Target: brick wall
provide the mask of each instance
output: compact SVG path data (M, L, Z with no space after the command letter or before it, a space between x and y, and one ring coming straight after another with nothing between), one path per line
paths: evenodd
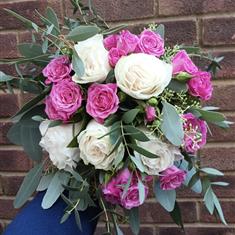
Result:
M214 97L210 104L220 107L230 120L235 121L235 4L235 0L94 0L97 9L104 18L113 24L126 23L137 33L145 24L156 22L164 23L166 27L166 39L168 44L179 43L184 43L188 44L197 43L205 50L220 55L224 55L223 70L219 72L218 80L214 81L215 87ZM203 207L201 198L187 190L183 190L178 193L180 203L182 207L187 234L194 235L230 235L235 234L235 147L235 126L228 131L224 131L212 127L213 134L207 146L201 153L203 165L211 165L225 172L225 180L230 183L229 188L218 188L217 193L221 199L225 214L229 223L229 227L224 227L214 218L209 216ZM11 125L9 118L22 104L25 98L16 93L15 95L0 93L0 214L0 233L4 227L18 212L12 208L12 202L23 177L32 164L26 157L21 148L13 145L6 138L7 131ZM5 13L1 8L10 8L30 18L36 19L32 12L35 8L43 12L48 5L52 6L57 12L61 18L66 14L72 15L72 10L67 0L0 0L0 58L14 58L18 56L16 44L29 39L28 33L24 30L23 26L10 16ZM169 217L158 204L154 203L154 199L149 199L148 203L143 206L141 211L142 235L177 235L181 234ZM10 66L0 66L0 70L10 73L14 71ZM102 224L96 234L101 234ZM124 234L128 234L128 229L126 225Z

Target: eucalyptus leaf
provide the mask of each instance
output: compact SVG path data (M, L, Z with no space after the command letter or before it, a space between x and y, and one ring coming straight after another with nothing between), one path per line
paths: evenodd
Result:
M174 91L178 93L183 92L187 92L188 88L186 84L187 83L180 82L174 79L172 79L168 86L169 89Z
M210 175L223 176L224 174L220 171L216 169L212 168L211 168L205 167L207 168L202 168L199 170Z
M160 157L155 154L143 148L138 146L139 145L133 144L128 144L129 147L133 149L133 150L146 157L151 158L157 158Z
M27 58L30 58L38 56L44 54L42 50L42 49L41 45L32 43L21 43L23 44L19 44L18 47L19 51L21 55Z
M132 161L133 161L136 166L140 171L141 172L145 172L145 167L141 160L139 155L135 155L137 156L130 156Z
M47 18L50 22L53 26L54 24L54 28L52 32L53 35L58 35L60 33L59 24L58 18L54 10L50 7L49 6L46 10L46 14Z
M67 184L69 180L69 174L63 171L57 171L50 183L45 195L44 196L42 202L42 208L45 209L49 209L57 200L60 196L64 190L64 187L61 185L67 185Z
M165 36L165 26L163 24L159 24L156 29L155 32L159 34L162 38L163 40Z
M93 36L94 36L100 32L100 28L96 27L98 26L90 25L86 25L84 26L82 25L75 28L67 35L67 39L72 40L76 42L83 41Z
M84 75L85 71L84 65L83 62L78 55L76 51L73 51L72 59L72 63L73 69L75 72L75 73L78 77L82 77Z
M149 141L149 138L141 131L133 126L129 125L125 125L127 126L123 126L124 131L125 129L125 134L128 135L130 135L130 137L136 139L136 140L144 142Z
M51 181L53 178L54 174L46 174L48 175L43 175L37 188L36 191L42 191L46 190L51 182Z
M140 226L139 216L139 212L138 207L136 207L132 208L129 212L129 220L131 229L134 234L137 235L139 234Z
M213 214L215 206L214 205L213 195L213 191L211 187L209 187L206 192L204 196L204 199L203 200L207 209L211 215Z
M170 212L170 214L173 220L177 225L181 226L182 229L184 229L183 222L181 214L180 208L177 202L177 200L175 203L174 210Z
M60 221L60 224L65 223L63 222L67 221L71 214L72 213L65 212L65 213L62 217Z
M0 83L3 82L5 82L10 81L14 79L15 78L11 76L6 74L1 71L0 72Z
M139 196L139 200L140 204L143 204L145 199L145 187L141 180L139 178L138 180L138 186Z
M221 220L226 226L227 224L227 223L224 217L224 215L219 201L216 195L213 193L214 204Z
M82 230L82 226L80 216L78 210L75 209L74 214L75 212L75 219L76 223L80 230L81 232Z
M162 190L160 186L160 182L158 181L157 181L154 186L154 190L155 196L157 200L163 207L165 209L169 212L172 212L174 209L176 198L176 194L175 190Z
M163 103L162 118L163 120L160 127L162 131L165 136L172 144L176 146L180 146L182 144L184 136L183 125L181 118L178 113L174 106L170 104L163 100L162 105Z
M24 179L16 196L14 203L14 207L16 208L20 208L28 199L34 192L38 186L39 183L42 175L43 170L44 162L42 162L34 166L28 173Z
M227 186L230 184L227 182L212 182L211 185L223 186Z
M133 122L137 115L140 111L140 109L132 109L124 113L123 117L122 115L122 120L127 124L129 124Z

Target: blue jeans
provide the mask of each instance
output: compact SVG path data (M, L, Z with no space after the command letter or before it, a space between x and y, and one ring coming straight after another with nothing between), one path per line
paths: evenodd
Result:
M44 193L38 193L34 199L25 206L12 222L6 229L3 235L93 235L96 227L98 218L94 220L92 220L101 210L97 207L90 207L85 211L80 213L81 222L82 226L82 231L80 231L75 221L74 213L72 214L67 221L62 224L60 224L61 217L63 216L66 205L62 199L60 199L54 204L52 208L45 210L41 208L41 203Z

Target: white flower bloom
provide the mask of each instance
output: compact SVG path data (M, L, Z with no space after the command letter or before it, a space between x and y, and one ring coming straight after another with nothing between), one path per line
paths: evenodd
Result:
M114 147L111 142L110 139L109 135L106 136L102 138L99 137L101 137L109 132L109 128L105 127L105 126L100 124L93 120L87 125L87 126L85 130L80 133L78 137L78 141L80 150L80 158L83 159L83 160L86 165L90 164L94 165L96 169L100 169L107 170L111 169L114 160L116 156L124 155L124 147L122 144L110 155L109 155Z
M79 132L81 127L80 123L72 124L65 124L58 126L48 128L50 122L51 121L47 120L41 123L39 127L42 137L40 143L39 143L41 147L49 153L49 157L53 164L54 165L59 169L63 169L71 172L73 167L76 167L76 162L78 162L80 158L79 157L79 148L67 148L67 146L74 137L73 135L73 131L75 131L75 134Z
M144 149L145 149L152 153L157 155L159 157L157 158L149 158L142 155L134 151L134 155L139 157L142 161L143 165L145 166L145 170L148 175L157 175L162 171L172 166L173 166L175 160L176 161L182 159L183 157L178 148L172 145L163 142L159 139L153 135L151 135L148 133L146 133L150 140L151 141L143 142L138 142L137 145Z
M111 69L108 59L108 52L105 48L103 44L103 37L100 33L86 40L77 43L74 47L79 57L80 57L84 64L85 70L85 74L81 77L79 77L75 74L72 79L76 82L81 84L95 82L103 82Z
M152 55L145 54L141 53L136 53L138 54L133 54L126 56L121 57L117 64L115 68L115 75L117 82L118 87L124 92L134 98L144 100L148 99L152 97L156 97L163 92L165 88L169 83L172 77L172 65L168 64Z

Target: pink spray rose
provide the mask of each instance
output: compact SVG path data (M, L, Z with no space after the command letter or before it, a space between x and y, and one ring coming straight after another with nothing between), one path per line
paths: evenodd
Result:
M44 77L48 77L47 78L45 82L46 84L55 83L56 83L62 80L71 77L69 76L71 71L72 70L70 61L68 56L64 55L62 56L60 56L51 60L49 64L44 68L42 72Z
M190 74L196 73L198 70L197 66L194 64L190 58L185 50L181 50L173 57L172 61L173 65L173 74L179 74L181 72L186 72Z
M115 35L111 35L107 37L103 40L104 46L107 50L112 50L110 49L115 48L117 47L117 43L119 38L119 35L113 34Z
M181 186L181 185L184 181L186 177L186 172L180 169L175 166L171 166L173 167L168 168L162 172L161 173L160 178L159 176L160 181L160 185L161 189L166 190L172 190L177 188Z
M151 122L155 120L156 116L156 113L155 108L149 105L147 107L146 105L145 112L145 118L147 122Z
M93 117L97 122L102 123L104 120L106 118L111 114L115 113L118 109L119 105L119 99L117 95L117 85L112 83L108 83L110 84L92 84L88 89L88 95L86 109L87 113Z
M81 107L82 101L82 92L79 86L71 80L63 80L58 83L54 84L50 93L45 102L46 106L45 112L51 120L59 120L68 121L75 112Z
M138 36L135 35L131 33L127 30L122 30L124 31L121 31L117 44L117 48L118 48L123 51L127 54L134 52L138 43L139 39Z
M184 147L185 151L190 153L194 153L206 144L207 130L206 122L196 117L191 113L187 113L182 116L184 120L183 126L185 135L184 136Z
M139 197L138 181L138 177L136 174L132 174L127 168L123 170L122 170L105 185L102 190L105 198L107 201L113 204L119 204L127 209L131 209L131 208L139 206L141 203ZM128 189L124 195L124 189L130 178L131 176L131 180L130 185ZM145 198L147 197L148 191L148 186L145 185ZM147 178L143 181L146 182L152 180L152 176L151 179L146 177Z
M140 34L138 44L136 48L136 52L141 52L147 54L153 55L159 58L160 56L164 54L164 41L160 35L150 30L146 29Z
M109 62L112 67L116 67L115 66L120 58L125 55L127 55L126 52L118 48L112 48L109 52L108 56Z
M105 199L109 202L113 204L120 204L121 202L121 198L123 191L124 185L127 184L128 181L131 176L131 173L128 168L125 168L125 169L121 171L106 184L103 188L103 192Z
M187 82L189 90L189 92L192 96L199 97L203 100L209 100L212 96L213 87L212 84L211 79L211 75L209 72L199 71L195 73L194 73L192 78Z

